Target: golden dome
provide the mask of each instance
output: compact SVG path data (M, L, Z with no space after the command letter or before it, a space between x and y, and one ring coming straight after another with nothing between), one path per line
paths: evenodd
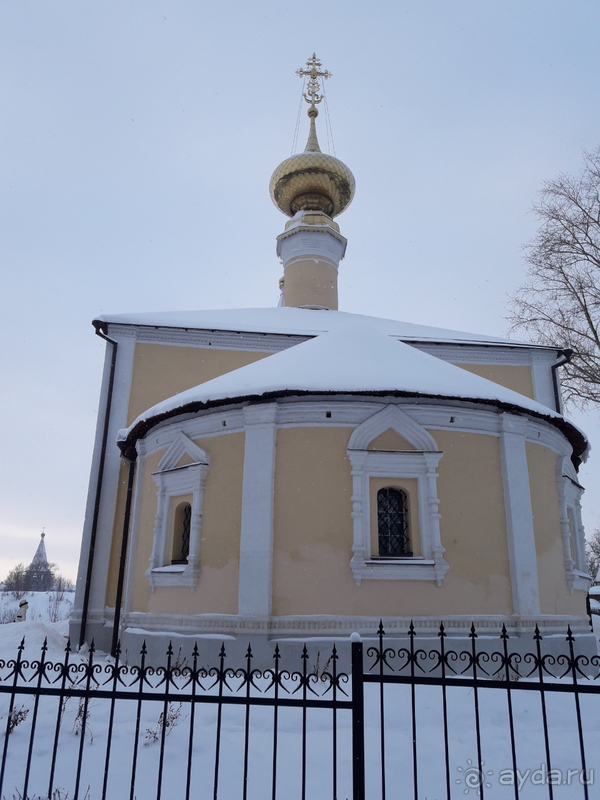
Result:
M316 135L315 120L318 112L314 105L308 112L311 119L310 133L305 151L283 161L274 171L270 180L270 194L273 201L280 211L290 217L301 210L320 211L331 217L335 217L344 211L352 201L355 191L355 180L351 171L344 163L333 156L321 152Z

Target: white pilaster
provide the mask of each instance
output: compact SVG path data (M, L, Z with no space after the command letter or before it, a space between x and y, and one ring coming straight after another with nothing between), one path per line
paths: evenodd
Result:
M106 450L92 574L88 610L88 627L92 624L103 625L106 600L106 586L115 519L114 515L120 475L121 455L116 443L118 431L126 426L131 384L136 337L135 330L122 330L116 335L109 329L108 335L118 341L118 347ZM85 577L89 552L93 517L104 420L104 413L99 413L84 526L78 580L78 595L76 599L74 616L77 622L82 609L85 580L80 580L81 576ZM99 409L106 410L112 344L107 349Z
M555 360L552 354L547 351L534 351L531 352L531 362L532 377L534 392L534 399L555 411L555 401L553 377L551 368Z
M513 613L523 616L540 614L539 592L534 531L528 468L525 447L527 419L503 413L500 440L500 449L504 494L511 582L513 601Z
M243 483L239 579L238 614L242 616L267 617L271 614L273 548L273 511L276 432L276 404L250 406L244 409L245 427L245 449Z

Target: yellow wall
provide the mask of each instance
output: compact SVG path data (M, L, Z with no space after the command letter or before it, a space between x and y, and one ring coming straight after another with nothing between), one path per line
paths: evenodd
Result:
M557 454L543 446L527 442L526 448L530 485L538 568L538 576L540 600L540 609L542 614L585 614L585 593L577 590L570 596L566 582L560 522L557 480Z
M311 306L321 306L334 310L338 309L337 269L331 264L318 259L315 257L300 261L296 261L286 267L284 273L284 305L290 307Z
M534 393L532 373L530 366L520 365L515 366L491 364L493 365L462 363L452 362L458 367L515 391L534 400Z
M399 450L413 450L415 449L411 444L392 429L388 429L378 436L368 445L367 449L370 450L392 451Z
M322 427L314 428L286 428L277 430L274 518L273 616L306 614L434 616L500 614L513 614L498 437L455 431L430 431L443 455L438 466L438 488L441 536L449 569L439 589L431 580L365 580L357 587L350 568L353 537L351 510L352 481L347 449L352 430L348 428ZM145 573L151 552L156 508L156 486L152 476L164 451L146 458L135 581L134 611L185 614L218 613L237 614L237 604L244 450L243 432L199 440L197 444L211 455L205 489L200 554L201 577L194 593L188 588L159 587L152 594ZM542 614L581 614L585 611L582 591L569 596L565 581L556 484L556 454L543 446L527 443ZM409 493L413 550L418 555L420 526L416 480L372 478L371 485L372 530L376 530L373 496L382 485L399 485ZM106 603L114 604L120 537L115 535ZM406 443L390 430L375 440L384 450ZM122 471L119 505L121 528L126 470Z
M242 484L244 453L244 435L240 432L202 440L195 442L210 455L210 467L205 485L200 550L200 578L194 592L186 587L158 587L152 592L145 574L151 553L156 509L156 485L151 473L155 471L164 452L154 454L146 459L142 507L136 564L134 611L161 613L190 614L214 613L237 614L238 595Z
M157 508L157 486L151 474L158 471L158 465L165 451L163 450L146 457L144 461L144 468L143 483L141 489L142 497L136 494L135 503L142 503L139 518L139 529L137 535L137 549L135 559L134 586L132 611L147 611L151 588L145 575L152 552L155 520ZM132 524L136 521L132 519Z
M498 439L491 436L453 432L431 431L444 454L438 469L442 541L450 567L439 589L433 581L365 580L357 587L349 565L353 538L351 504L352 482L346 452L351 430L338 428L279 429L277 436L275 502L273 614L399 615L511 614L512 607Z
M118 580L118 575L122 541L124 516L126 501L129 467L125 462L121 461L119 475L119 480L115 510L114 522L109 564L106 587L106 591L105 604L109 607L114 608L116 601L116 596Z
M131 391L128 410L128 426L140 414L155 404L175 394L270 355L263 352L226 350L141 343L137 343L135 347ZM126 495L128 466L121 464L117 499L116 504L105 603L112 608L115 602ZM181 461L182 465L192 461L186 454ZM153 472L159 467L157 460ZM153 481L151 489L155 492L155 485ZM153 531L154 523L153 519L150 527Z
M262 352L226 350L141 343L137 343L135 347L131 392L129 404L127 425L131 424L139 415L157 403L187 389L256 361L270 354Z
M445 557L451 568L444 579L444 585L449 578L465 588L457 590L463 595L463 610L456 613L512 613L512 598L510 586L510 575L499 443L498 437L479 434L448 431L430 431L443 455L438 467L438 493L440 504L442 543L446 550ZM499 609L484 611L483 607Z

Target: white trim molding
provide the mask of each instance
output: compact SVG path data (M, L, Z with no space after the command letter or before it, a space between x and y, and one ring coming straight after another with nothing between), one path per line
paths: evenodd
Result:
M178 431L173 441L160 461L158 466L159 472L161 472L175 469L179 463L182 457L186 454L192 459L194 463L205 464L209 464L209 458L207 453L182 432Z
M113 337L121 335L133 336L136 341L142 343L156 343L165 345L192 347L221 350L252 351L271 353L281 351L312 338L315 335L304 335L197 329L158 326L154 327L145 325L109 323L109 335Z
M388 405L380 411L367 419L355 429L350 439L348 447L349 450L365 450L375 438L386 431L391 429L406 440L417 450L437 451L437 445L434 439L428 431L416 422L396 404Z
M93 624L104 615L113 534L116 522L115 513L121 475L121 454L116 444L117 432L126 425L133 370L135 343L135 331L121 330L111 336L118 342L118 348L114 376L114 389L110 411L110 417L97 523L96 540L88 608L88 623ZM97 489L97 482L102 449L103 427L107 407L112 345L107 345L99 404L99 413L95 437L94 449L87 500L74 609L80 616L82 611ZM118 520L118 531L123 523Z
M353 532L353 555L350 564L357 586L365 579L399 580L434 580L439 587L449 567L443 556L440 534L437 488L437 467L442 455L430 434L396 406L390 405L363 422L353 433L348 448L353 484L352 504ZM370 480L373 476L394 479L417 479L421 557L378 559L372 556L371 539ZM379 451L365 449L376 437L390 428L419 450Z
M564 457L557 462L557 473L560 516L566 580L571 595L574 590L588 590L592 582L592 578L588 574L585 552L585 533L581 515L581 500L584 490L577 480L577 475L569 457Z
M243 481L238 600L238 614L244 617L268 618L271 613L272 589L273 539L274 489L277 403L244 407L245 433L245 448Z
M540 608L537 563L528 467L525 444L527 435L528 423L526 418L504 413L501 417L502 431L500 437L500 450L505 506L509 560L514 613L523 616L534 616L540 614Z
M153 591L158 586L187 586L194 590L200 574L200 538L204 487L209 465L209 455L181 433L162 458L159 467L178 462L184 452L197 459L194 463L179 467L169 467L153 474L157 487L157 509L154 532L153 548L146 574ZM187 564L169 564L168 551L172 512L171 506L173 498L192 493L192 506L189 548Z
M165 638L165 649L173 632L190 637L207 635L211 638L240 637L247 648L248 635L263 634L273 643L298 641L303 644L308 638L347 637L358 631L363 637L375 639L380 617L364 615L297 615L276 616L268 619L245 618L238 615L212 614L191 615L141 612L129 612L124 619L125 635L133 629L142 633L162 634ZM498 639L505 625L514 645L524 641L528 650L535 644L532 639L537 625L546 640L546 646L557 640L562 643L569 625L580 641L588 634L593 647L595 643L587 615L539 615L535 617L521 617L514 615L453 615L434 614L425 616L386 616L382 619L387 635L405 637L412 622L418 635L437 639L440 623L444 624L446 634L450 637L468 638L473 624L481 638L491 643L496 650Z

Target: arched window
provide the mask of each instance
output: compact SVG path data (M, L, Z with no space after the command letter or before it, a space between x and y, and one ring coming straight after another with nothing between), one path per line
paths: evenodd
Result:
M411 557L409 538L407 495L403 490L387 487L379 490L377 496L378 540L379 557Z
M186 502L178 505L175 511L174 520L172 564L187 564L188 560L190 541L191 517L192 509L190 504Z

